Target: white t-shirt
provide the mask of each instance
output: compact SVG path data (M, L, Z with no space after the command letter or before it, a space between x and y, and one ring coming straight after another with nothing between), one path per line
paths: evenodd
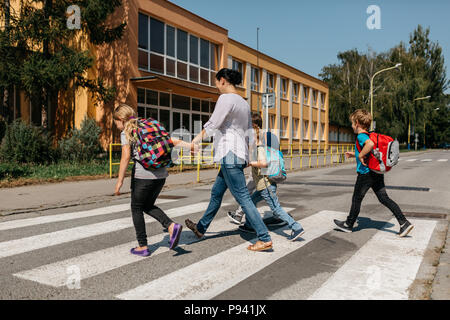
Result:
M249 144L253 143L254 138L251 120L251 113L249 104L239 95L234 93L229 93L220 95L217 101L214 111L209 120L204 126L204 128L208 137L214 136L214 161L218 162L230 152L234 153L237 157L246 162L249 162Z

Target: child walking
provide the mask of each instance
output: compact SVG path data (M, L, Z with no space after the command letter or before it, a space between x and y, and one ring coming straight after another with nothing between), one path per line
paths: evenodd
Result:
M261 142L260 134L260 130L262 126L262 117L257 113L252 113L252 125L256 133L257 151L257 161L252 161L248 163L252 168L252 174L256 190L250 197L255 205L259 202L263 200L267 203L276 218L277 218L288 224L288 225L291 230L291 235L287 238L292 241L296 240L304 234L304 230L300 223L296 222L282 207L278 200L276 193L277 185L269 181L267 177L261 174L261 168L266 168L268 166L265 154L266 152L264 147ZM253 228L246 221L244 225L239 227L239 230L246 232L254 232Z
M159 207L155 206L155 202L165 183L168 173L165 167L154 169L146 169L137 161L138 157L132 132L138 125L135 110L128 105L122 104L114 110L113 116L115 124L121 132L121 139L122 151L118 179L115 188L115 194L118 195L123 184L125 173L131 158L133 158L134 163L131 180L131 205L132 217L137 239L139 246L131 249L130 253L141 256L149 256L151 253L148 248L144 216L144 212L154 218L161 223L164 228L167 228L170 236L169 248L174 249L177 245L179 241L182 229L182 225L173 222ZM172 138L175 145L180 145L182 141ZM190 143L186 145L190 148Z
M374 144L369 138L368 133L372 120L371 114L367 110L359 109L350 114L350 119L354 131L357 136L357 142L362 148L360 153L355 144L355 152L346 152L346 158L355 157L357 164L357 178L352 199L352 203L349 215L345 221L333 220L339 229L345 232L351 232L354 224L359 214L362 201L367 191L372 188L380 202L392 212L400 225L399 237L404 237L413 229L413 225L406 219L398 205L391 199L387 196L384 180L384 175L373 172L366 166L365 157L372 151Z

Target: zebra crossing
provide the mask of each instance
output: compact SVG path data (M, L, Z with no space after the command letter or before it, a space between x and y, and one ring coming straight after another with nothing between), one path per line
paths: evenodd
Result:
M417 162L415 161L424 162L431 162L435 160L438 162L448 162L449 159L448 158L434 159L426 158L428 159L421 159L413 158L411 159L407 159L404 161L409 162ZM400 158L399 161L403 161L404 160Z
M113 294L110 299L133 300L137 299L164 300L185 300L212 299L233 287L239 286L243 281L293 253L312 245L317 240L335 231L333 219L344 219L347 212L323 210L298 220L306 230L302 239L294 242L288 241L289 230L286 226L271 230L275 250L268 252L253 252L245 249L252 240L239 239L228 248L217 247L212 253L151 280ZM406 238L398 238L393 230L395 222L391 221L378 231L346 262L310 295L308 299L408 299L407 290L414 280L437 222L430 220L411 219L416 231ZM119 269L128 270L121 275L126 278L136 265L145 262L150 266L161 259L166 259L169 252L169 233L161 232L148 237L149 248L152 253L148 259L132 255L128 251L136 245L136 241L128 241L99 250L94 250L59 259L52 258L47 262L31 268L19 268L10 274L14 279L61 290L68 290L72 278L67 274L74 266L78 272L81 288L93 278L97 281L110 272ZM0 222L0 229L5 232L22 228L38 228L43 225L49 225L64 221L76 222L80 219L102 216L115 213L123 213L124 217L59 230L16 239L0 242L0 264L19 255L64 244L74 247L82 246L83 240L90 239L95 241L103 236L126 229L130 232L129 240L134 239L134 230L129 212L129 203L96 209ZM180 249L201 250L200 245L214 240L208 238L227 233L236 229L221 209L205 235L206 239L198 239L185 227L179 245ZM172 218L204 212L208 205L206 201L188 204L184 200L162 199L156 203ZM258 208L261 214L269 215L269 207L263 206ZM293 207L284 207L291 214L298 209ZM295 296L296 285L291 288L289 296ZM146 217L146 222L158 224L153 218ZM233 203L224 202L224 207ZM375 270L372 274L366 270ZM105 278L105 282L112 281Z

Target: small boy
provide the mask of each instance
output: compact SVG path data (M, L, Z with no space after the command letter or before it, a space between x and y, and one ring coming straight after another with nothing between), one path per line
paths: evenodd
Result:
M413 229L413 225L406 219L398 205L391 199L387 196L384 180L384 175L373 172L367 167L365 158L372 151L374 144L369 138L368 131L372 121L372 116L367 110L359 109L350 114L350 119L354 132L357 136L357 141L362 149L360 153L355 144L355 152L345 152L346 158L355 157L357 164L357 178L352 199L352 203L349 215L345 221L333 220L339 229L345 232L351 232L354 224L359 214L362 201L367 191L372 188L380 202L388 208L394 215L400 226L399 236L404 237Z
M259 131L262 126L262 121L261 116L257 113L252 113L252 125L256 132L257 150L257 161L250 161L249 165L252 167L252 175L256 190L250 197L255 205L262 200L264 200L270 208L276 218L282 220L282 222L287 223L291 230L291 234L287 240L294 241L301 237L305 232L302 226L291 217L282 207L277 197L276 192L277 188L276 184L270 182L267 177L261 174L261 168L264 168L268 166L265 154L266 151L261 142ZM250 232L254 232L253 228L248 224L247 219L245 224L239 227L239 231Z

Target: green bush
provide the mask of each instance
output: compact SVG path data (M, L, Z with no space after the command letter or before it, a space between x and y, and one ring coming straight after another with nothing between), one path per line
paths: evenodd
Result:
M61 159L69 161L84 162L90 161L98 157L103 151L99 141L99 137L102 129L97 125L96 120L85 117L81 125L81 129L72 129L68 136L59 141L59 154Z
M0 163L0 180L4 179L13 178L18 178L29 175L32 171L30 167L27 165L21 165L13 163Z
M5 134L0 149L0 157L5 161L19 163L34 163L38 164L47 163L54 161L55 154L51 144L53 140L44 131L42 128L30 125L19 119L6 126Z

